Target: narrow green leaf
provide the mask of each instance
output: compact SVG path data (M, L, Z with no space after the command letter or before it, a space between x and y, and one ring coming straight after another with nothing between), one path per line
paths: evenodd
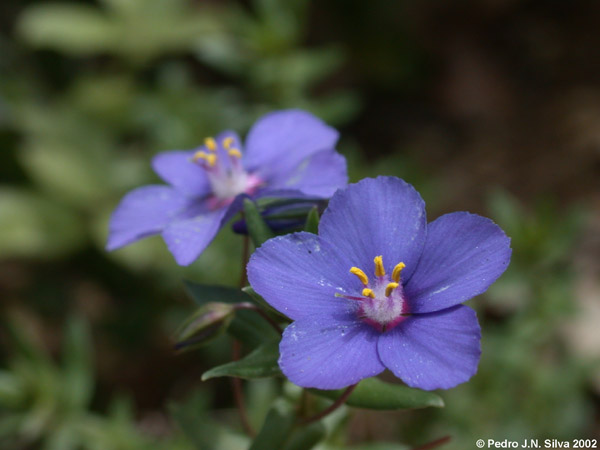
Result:
M76 450L81 447L79 425L78 421L75 418L56 425L47 435L45 438L44 447L45 450Z
M213 368L209 370L202 375L202 381L217 377L228 376L249 379L262 378L275 376L281 374L278 364L279 350L279 341L271 341L263 344L258 347L246 356L238 361L233 361Z
M249 450L280 450L288 439L294 424L294 414L290 406L281 401L277 401L269 411L261 429L252 444Z
M31 335L28 331L27 323L23 317L19 315L13 314L8 320L3 321L2 325L7 332L9 340L13 351L19 358L38 370L45 370L52 371L55 367L51 358L44 349L40 348L34 341Z
M292 219L305 219L308 214L312 208L305 205L301 205L297 207L290 206L288 208L265 212L263 216L265 220Z
M87 407L93 393L94 383L94 374L92 357L93 351L90 333L87 323L81 317L72 317L67 320L64 338L65 339L63 354L65 383L64 383L66 398L73 409L83 409Z
M71 4L60 4L42 4L30 7L21 16L18 25L19 34L28 42L33 45L57 49L63 52L74 54L88 54L106 50L116 43L116 24L96 8L85 5Z
M250 236L256 248L260 247L265 241L273 237L274 235L272 231L265 222L254 202L248 199L244 199L244 216Z
M10 371L4 370L0 370L0 407L5 408L20 406L27 400L27 392L23 380Z
M443 407L444 403L442 398L436 394L429 392L411 388L403 385L388 383L376 378L362 380L346 401L346 405L362 408L380 410L394 410L409 409L431 407ZM321 390L311 389L310 392L317 395L335 400L344 392L344 389L338 390Z
M196 303L201 306L207 303L217 302L226 303L238 303L251 301L251 297L239 289L226 286L208 285L204 285L185 280L184 284L187 291Z
M118 394L113 398L112 398L108 406L107 416L115 423L124 424L128 424L134 420L134 409L133 402L129 395L125 394Z
M269 340L280 339L281 336L267 323L264 318L260 317L256 312L248 310L238 310L227 332L250 348L254 348Z
M56 202L57 196L47 198L41 195L22 189L16 189L5 187L0 187L0 249L0 253L4 258L15 257L29 257L49 259L77 249L84 241L84 233L83 228L76 214L69 208Z
M168 404L168 408L169 414L172 419L179 427L185 436L192 444L197 449L213 449L215 443L218 439L219 430L207 415L207 412L210 407L210 399L203 390L197 389L180 402L173 402Z
M326 429L322 421L318 421L308 425L308 426L298 429L294 432L291 438L283 450L310 450L320 442L326 436Z
M306 223L304 229L306 231L314 234L318 234L319 217L318 208L314 206L309 212L306 219Z

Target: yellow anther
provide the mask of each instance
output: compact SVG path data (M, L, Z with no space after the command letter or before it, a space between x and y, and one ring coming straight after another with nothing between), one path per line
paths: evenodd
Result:
M389 297L394 289L396 289L399 285L400 284L395 282L391 282L386 286L385 295L387 297Z
M385 270L383 264L382 256L377 256L374 258L375 268L375 275L379 277L385 276Z
M228 137L223 140L223 147L228 150L229 150L234 142L234 138L232 137Z
M360 269L356 267L352 267L350 270L350 273L355 274L364 285L368 285L369 281L369 280L366 274Z
M204 140L205 145L208 150L213 152L216 151L217 147L217 144L213 137L209 137Z
M400 262L394 267L392 275L392 279L399 284L401 276L401 271L407 266L402 262Z
M228 150L228 154L230 157L241 158L242 156L241 151L235 148L232 148Z
M195 161L197 161L201 159L205 161L211 167L212 167L216 164L217 156L216 154L207 154L207 153L203 151L199 151L194 154L193 159Z
M216 163L217 159L217 155L213 154L209 154L206 160L208 164L210 167L214 167Z
M199 160L200 159L205 159L207 155L204 151L198 151L196 152L195 152L192 159L195 161Z
M371 289L367 288L364 288L362 291L362 295L365 297L375 298L375 294L374 293Z

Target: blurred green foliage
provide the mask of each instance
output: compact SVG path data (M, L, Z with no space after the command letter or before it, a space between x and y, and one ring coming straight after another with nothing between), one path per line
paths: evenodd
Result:
M52 450L87 449L142 449L159 448L192 449L191 445L181 436L174 436L167 441L159 442L144 435L135 428L133 412L130 404L125 397L114 398L105 415L99 415L89 410L94 388L93 350L87 325L79 318L71 318L66 323L61 363L57 365L48 353L33 342L26 332L27 328L15 317L8 324L15 355L8 363L8 367L0 372L0 446L7 449L26 448L30 446Z
M351 44L311 42L308 29L312 4L306 0L272 0L196 2L189 0L102 0L57 3L42 1L23 2L14 7L14 29L0 35L0 261L10 278L12 264L25 267L25 286L7 289L5 313L22 309L50 323L66 323L61 345L33 343L32 322L7 313L0 335L0 447L11 449L38 447L52 449L247 448L249 440L240 433L230 396L217 393L229 390L225 381L211 380L198 388L202 371L228 362L228 341L219 339L178 368L171 358L158 360L182 388L169 390L170 405L150 405L170 417L164 437L155 437L140 426L140 405L113 391L120 378L99 375L94 363L111 350L119 362L164 351L164 341L193 307L181 295L181 279L235 285L240 276L241 241L226 229L191 268L178 268L158 237L149 239L110 254L103 253L108 218L122 194L139 185L159 182L148 162L157 151L195 147L204 137L231 128L243 134L258 116L273 109L292 107L308 109L336 127L348 124L362 108L360 94L344 87L348 46L378 44L366 53L365 73L388 84L402 84L404 72L415 74L416 49L407 48L407 42L383 42L395 30L361 36L359 30ZM324 437L321 448L402 449L406 446L381 441L423 443L451 433L450 449L472 448L475 439L580 438L590 435L595 407L587 381L593 363L576 359L562 342L561 325L575 313L571 254L581 226L581 210L559 208L546 201L530 208L500 189L487 199L488 213L512 237L513 257L510 269L490 291L472 304L478 311L483 329L483 355L478 375L471 382L441 394L447 407L402 414L378 413L394 430L381 437L367 432L360 447L350 447L346 429L353 410L344 407L326 420L324 427L293 436L288 448L306 448ZM382 174L401 175L418 187L433 212L438 206L436 193L446 189L403 150L383 155L371 148L363 149L345 133L340 148L348 158L351 180ZM256 380L246 385L252 425L259 430L265 417L290 407L285 401L268 410L282 390L274 380ZM154 388L161 371L152 359L137 382ZM264 323L249 311L239 312L257 333L264 332ZM87 322L102 339L101 351L91 344ZM286 382L282 397L297 401L299 391ZM91 287L78 297L72 291L81 277ZM315 408L328 404L326 399L313 398ZM231 329L247 332L234 318ZM352 11L369 8L350 1ZM388 141L372 144L390 148Z

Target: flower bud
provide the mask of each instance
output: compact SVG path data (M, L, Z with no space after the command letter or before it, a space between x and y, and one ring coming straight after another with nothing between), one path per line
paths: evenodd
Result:
M228 327L235 314L235 305L226 303L214 302L209 302L198 309L180 328L176 335L176 340L175 349L179 351L188 351L204 345L221 335Z

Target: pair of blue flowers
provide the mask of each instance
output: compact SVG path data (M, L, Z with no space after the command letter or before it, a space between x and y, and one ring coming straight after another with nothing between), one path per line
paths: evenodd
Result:
M160 232L177 262L184 266L194 261L228 220L241 210L243 198L282 197L309 199L331 199L321 219L318 236L304 231L270 239L253 253L247 268L250 284L271 305L294 321L283 332L279 363L284 374L297 385L325 389L343 388L388 369L410 386L425 389L450 388L468 380L476 372L480 354L480 330L475 312L461 303L485 291L506 269L511 257L510 240L491 220L464 212L450 213L427 224L424 202L416 190L401 179L390 177L369 178L348 186L345 159L335 151L338 133L307 112L292 110L272 113L259 120L249 132L244 149L236 133L228 132L207 140L198 150L161 153L153 161L153 168L168 184L137 188L124 198L112 216L107 249L111 250Z

